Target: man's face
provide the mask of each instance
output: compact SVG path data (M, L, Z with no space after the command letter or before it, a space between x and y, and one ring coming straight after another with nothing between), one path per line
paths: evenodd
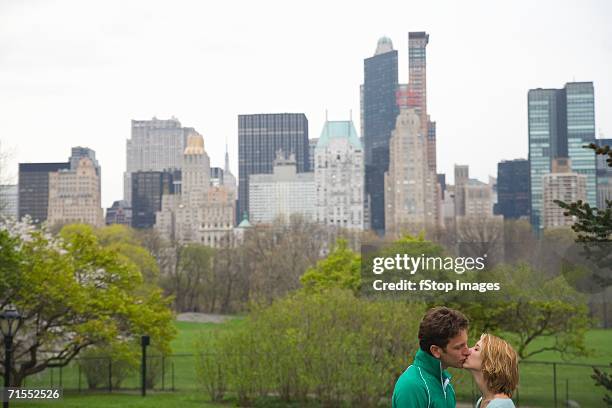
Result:
M466 330L461 330L455 337L451 338L445 349L437 346L431 346L432 355L440 360L444 368L451 367L462 368L465 361L470 354L470 350L467 343L468 338Z

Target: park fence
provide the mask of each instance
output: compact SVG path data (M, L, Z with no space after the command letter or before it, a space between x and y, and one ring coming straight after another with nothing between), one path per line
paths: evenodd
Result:
M521 361L520 366L520 385L513 398L517 407L590 407L603 406L604 389L596 385L592 377L594 368L606 371L611 366L563 362L533 361ZM50 387L61 387L66 394L95 392L111 393L115 392L132 393L140 392L142 381L141 367L123 367L111 357L75 358L68 366L49 369L27 378L22 386L27 388ZM146 389L155 392L204 392L204 385L199 382L196 370L197 354L176 354L167 356L147 356ZM471 375L464 370L451 370L459 401L468 402L477 400L479 393ZM228 389L227 395L231 395L232 390Z

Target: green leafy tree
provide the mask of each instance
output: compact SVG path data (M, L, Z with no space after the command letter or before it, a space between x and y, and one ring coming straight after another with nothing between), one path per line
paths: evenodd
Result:
M116 224L95 229L89 225L79 224L70 224L63 227L59 232L60 236L66 238L78 233L95 235L100 245L115 252L127 261L136 265L142 276L144 281L148 285L157 285L159 278L159 268L155 258L142 244L142 240L135 230L124 225Z
M591 324L586 303L586 296L576 291L563 276L550 277L526 263L515 265L499 265L491 271L486 272L487 281L499 283L501 287L501 292L490 292L483 294L472 294L453 304L468 315L476 335L483 331L498 332L512 342L521 359L527 359L543 352L551 351L560 353L564 359L587 354L585 335Z
M355 294L358 292L361 284L360 267L360 255L354 252L349 248L348 243L345 239L339 239L327 257L317 262L315 266L307 269L300 279L303 286L307 291L318 291L335 287L339 288L352 290Z
M560 201L555 201L560 207L566 210L565 215L577 217L572 229L578 233L577 241L582 242L596 243L595 246L590 245L591 257L601 266L610 265L610 242L612 242L612 200L606 200L606 206L602 209L591 207L588 203L580 201L573 203L567 203ZM594 373L592 377L595 379L597 385L604 387L607 391L612 391L612 382L609 375L594 368ZM601 146L591 143L587 148L594 150L596 155L602 155L607 156L606 161L609 167L612 167L612 149L607 145ZM612 277L609 272L602 275L598 273L595 277L602 287L606 288L612 285ZM603 398L607 405L612 405L612 400L608 394Z
M12 385L19 386L25 378L49 368L65 366L83 350L90 346L103 344L110 345L132 342L142 334L150 335L153 343L163 350L169 350L169 342L175 334L172 312L169 308L170 300L162 296L161 290L143 287L142 275L137 265L113 249L102 246L92 231L85 229L68 234L61 238L23 223L4 224L0 228L0 242L2 246L0 264L13 263L14 267L1 279L0 307L13 303L23 316L18 326L14 349L14 361L11 374Z

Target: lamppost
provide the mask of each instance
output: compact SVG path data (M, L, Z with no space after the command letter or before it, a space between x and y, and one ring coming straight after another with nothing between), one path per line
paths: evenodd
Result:
M141 394L143 397L146 396L146 349L150 344L150 336L146 335L142 335L141 338L142 355L141 370Z
M13 337L16 331L18 322L21 317L19 313L13 305L8 305L0 314L0 327L4 340L5 353L4 372L4 385L5 389L10 387L10 375L12 359L12 355ZM3 403L3 408L8 408L9 406L7 395L5 390L5 397Z

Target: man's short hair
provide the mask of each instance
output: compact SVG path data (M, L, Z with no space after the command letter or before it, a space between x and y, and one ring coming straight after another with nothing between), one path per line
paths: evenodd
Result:
M468 330L469 320L459 311L445 307L434 307L426 312L420 324L419 329L418 336L420 348L431 355L430 346L435 345L445 349L451 338L455 337L463 330Z

